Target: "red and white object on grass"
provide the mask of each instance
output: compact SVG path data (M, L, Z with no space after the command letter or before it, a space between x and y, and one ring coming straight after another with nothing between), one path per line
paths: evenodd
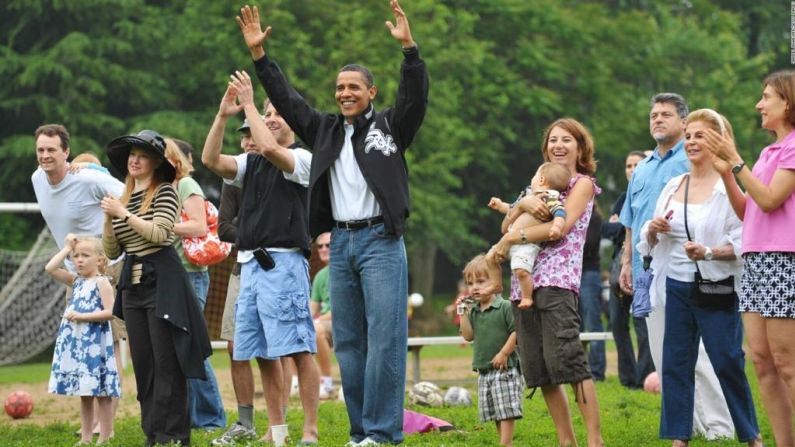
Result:
M14 419L26 418L32 413L33 407L33 400L31 394L25 391L18 390L9 394L4 403L5 412Z

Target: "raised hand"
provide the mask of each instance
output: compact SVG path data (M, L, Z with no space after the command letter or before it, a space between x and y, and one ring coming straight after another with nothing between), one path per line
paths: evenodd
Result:
M249 49L254 60L262 58L265 54L263 46L273 29L269 26L262 32L259 12L257 7L252 7L245 5L241 10L241 15L236 17L237 22L245 41L246 45Z
M722 135L712 129L705 129L703 146L718 158L725 161L730 164L735 164L742 161L742 159L739 155L732 137L728 135Z
M732 166L727 162L725 160L721 159L713 154L712 160L712 164L715 170L717 171L722 175L730 175Z
M390 6L395 18L395 25L389 21L384 22L395 40L399 40L404 48L409 48L417 45L416 44L411 35L408 20L404 12L400 6L397 0L390 0Z
M237 115L242 110L243 106L237 104L236 99L238 93L237 91L230 82L220 103L218 115L222 117L227 118Z
M505 214L508 212L509 206L507 203L496 197L491 197L491 198L487 205L490 208L501 213Z
M236 71L234 74L230 75L230 79L229 86L237 92L237 99L241 108L253 103L253 89L250 77L245 71Z
M124 206L119 199L108 193L101 201L100 205L104 212L109 215L116 218L121 218L127 213L127 209Z
M77 237L76 235L72 233L68 233L65 237L65 246L67 246L71 248L69 249L73 249L77 242Z

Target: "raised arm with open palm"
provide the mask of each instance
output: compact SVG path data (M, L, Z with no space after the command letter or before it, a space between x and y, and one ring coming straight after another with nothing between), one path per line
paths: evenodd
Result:
M252 7L245 5L241 10L241 15L235 18L241 30L246 44L250 51L253 60L257 60L261 58L265 55L264 44L268 38L272 31L272 27L268 26L262 31L259 12L257 7Z
M386 21L385 23L393 37L397 40L401 41L403 48L409 48L415 46L416 44L412 38L408 20L405 13L400 6L397 0L390 0L390 6L395 17L395 25L389 21Z

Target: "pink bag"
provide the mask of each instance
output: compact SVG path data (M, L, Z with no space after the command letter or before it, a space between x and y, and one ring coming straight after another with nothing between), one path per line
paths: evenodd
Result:
M231 243L221 241L218 235L218 210L210 201L204 200L207 229L207 233L203 236L199 237L184 237L182 241L183 249L186 257L191 264L206 266L215 264L224 260L229 254L232 247ZM188 216L183 210L181 214L181 221L184 222L188 220Z
M446 421L420 413L404 409L403 412L403 431L408 434L415 433L424 433L438 430L442 432L456 429L453 425Z

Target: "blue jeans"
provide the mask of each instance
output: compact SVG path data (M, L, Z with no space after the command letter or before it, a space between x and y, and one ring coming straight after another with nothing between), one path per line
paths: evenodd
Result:
M601 292L602 288L600 274L599 270L584 270L582 274L578 309L581 317L581 330L588 332L600 332L604 331L601 316ZM603 341L593 341L589 343L589 354L588 359L592 376L594 380L604 380L606 363L605 356L605 349Z
M402 443L403 412L407 348L407 261L403 238L385 234L384 224L377 225L356 230L333 229L331 239L329 288L332 310L332 326L335 352L340 367L342 383L350 425L350 438L357 443L368 436L381 443Z
M226 419L223 405L214 372L210 364L209 359L205 359L204 364L207 380L193 379L188 379L189 410L191 421L191 426L195 428L221 428L226 427ZM199 301L200 309L204 309L209 288L209 272L187 272Z
M724 395L739 441L747 442L756 438L759 433L751 391L744 372L745 358L742 349L742 328L736 302L734 308L727 310L706 309L693 306L691 299L693 283L666 278L666 307L662 375L663 391L660 430L660 438L688 440L692 435L695 385L695 372L700 337L709 356Z

